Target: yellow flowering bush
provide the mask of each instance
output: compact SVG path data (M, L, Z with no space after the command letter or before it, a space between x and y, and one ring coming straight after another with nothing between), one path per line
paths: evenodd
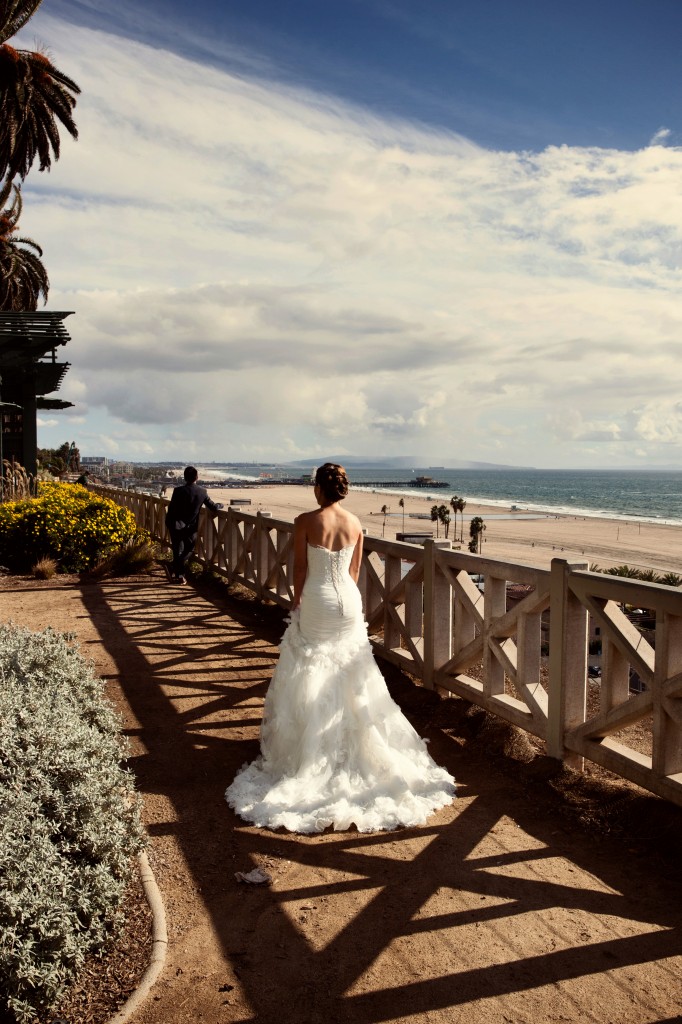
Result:
M62 483L40 483L38 497L0 504L0 563L12 569L26 571L43 557L51 557L57 560L62 571L75 572L90 569L139 533L133 513L112 501L90 492L84 486Z

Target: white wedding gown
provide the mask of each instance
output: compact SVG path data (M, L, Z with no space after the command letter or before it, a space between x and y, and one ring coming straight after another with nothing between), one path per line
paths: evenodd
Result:
M247 822L273 829L282 827L297 833L320 832L329 826L345 831L354 825L361 833L423 824L430 813L452 801L455 788L453 777L431 760L425 744L391 698L370 648L359 590L348 573L354 546L335 551L308 545L308 571L299 611L293 613L281 643L280 656L266 697L261 735L261 756L241 769L224 795L229 805Z

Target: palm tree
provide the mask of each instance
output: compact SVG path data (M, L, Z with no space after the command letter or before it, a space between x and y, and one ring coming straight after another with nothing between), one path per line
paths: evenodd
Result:
M35 311L41 298L46 302L49 289L49 278L41 260L42 250L36 242L29 238L15 236L22 205L20 188L7 183L0 191L0 311L28 312ZM11 204L5 209L13 188L14 194Z
M401 497L398 502L399 506L402 510L402 529L403 535L405 532L405 503L404 498Z
M486 528L483 519L479 516L474 516L470 523L470 535L469 550L473 553L481 553L482 535Z
M682 586L682 576L673 572L665 572L660 578L658 582L669 586L678 587Z
M381 509L381 513L383 514L382 537L384 537L385 533L386 517L389 511L389 506L383 505Z
M10 180L16 176L25 177L37 156L41 171L50 168L53 156L56 161L60 154L59 121L74 139L79 136L72 115L79 89L78 85L59 70L44 52L17 49L9 45L7 40L24 27L43 0L0 0L0 179Z
M604 570L604 574L626 578L641 579L640 570L635 567L632 567L626 564L609 568Z
M463 543L463 516L467 503L465 499L459 496L458 501L458 511L460 512L461 520L460 539L460 543Z
M454 495L450 500L450 505L454 514L455 518L455 528L454 526L455 539L456 541L457 525L457 514L459 507L459 499L457 495Z
M430 511L430 515L431 521L436 523L436 527L437 533L436 532L437 539L439 536L439 528L440 518L439 516L438 505L433 505Z
M438 509L438 519L443 524L445 537L447 539L449 534L450 516L448 509L446 505L440 505Z

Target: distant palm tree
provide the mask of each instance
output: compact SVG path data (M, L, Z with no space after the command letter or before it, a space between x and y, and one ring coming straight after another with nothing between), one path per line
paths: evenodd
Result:
M470 535L469 550L473 553L480 553L482 544L482 535L486 528L483 519L479 516L474 516L470 523Z
M383 505L381 509L381 513L383 514L382 537L385 537L385 532L386 518L389 511L389 506Z
M457 527L457 513L459 509L459 499L457 495L454 495L450 500L450 505L454 514L455 518L455 525L454 527L455 539L456 541Z
M405 503L404 498L401 497L398 502L399 506L402 510L402 529L403 535L405 532Z
M443 504L438 507L438 518L444 527L444 534L446 539L448 538L450 521L450 515L447 506Z
M431 521L436 523L436 528L437 532L436 536L439 537L439 528L440 518L439 516L438 505L433 505L430 511L430 515Z
M641 579L641 570L626 564L618 566L609 568L604 570L604 574L626 578Z
M25 177L37 156L41 171L50 168L53 156L57 161L60 151L58 120L73 138L78 138L78 132L72 114L80 90L77 84L58 69L44 52L15 49L6 41L24 27L43 0L0 0L0 179L10 180L16 176Z
M467 503L465 499L459 496L458 501L458 509L460 513L461 518L460 535L460 543L463 543L463 516Z
M0 311L26 312L35 311L41 298L46 302L49 289L49 278L41 260L42 248L31 239L15 235L22 208L20 189L8 183L0 191ZM14 195L11 204L5 208L13 189Z
M682 586L682 576L673 572L666 572L660 576L659 583L674 587L678 587Z

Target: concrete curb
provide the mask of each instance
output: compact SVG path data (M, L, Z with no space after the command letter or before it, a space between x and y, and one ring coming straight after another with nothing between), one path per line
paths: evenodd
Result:
M142 852L138 858L140 877L148 904L152 913L152 951L149 964L138 986L114 1017L110 1018L108 1024L123 1024L129 1020L147 998L165 963L168 941L165 910L162 897L148 860L146 852Z

